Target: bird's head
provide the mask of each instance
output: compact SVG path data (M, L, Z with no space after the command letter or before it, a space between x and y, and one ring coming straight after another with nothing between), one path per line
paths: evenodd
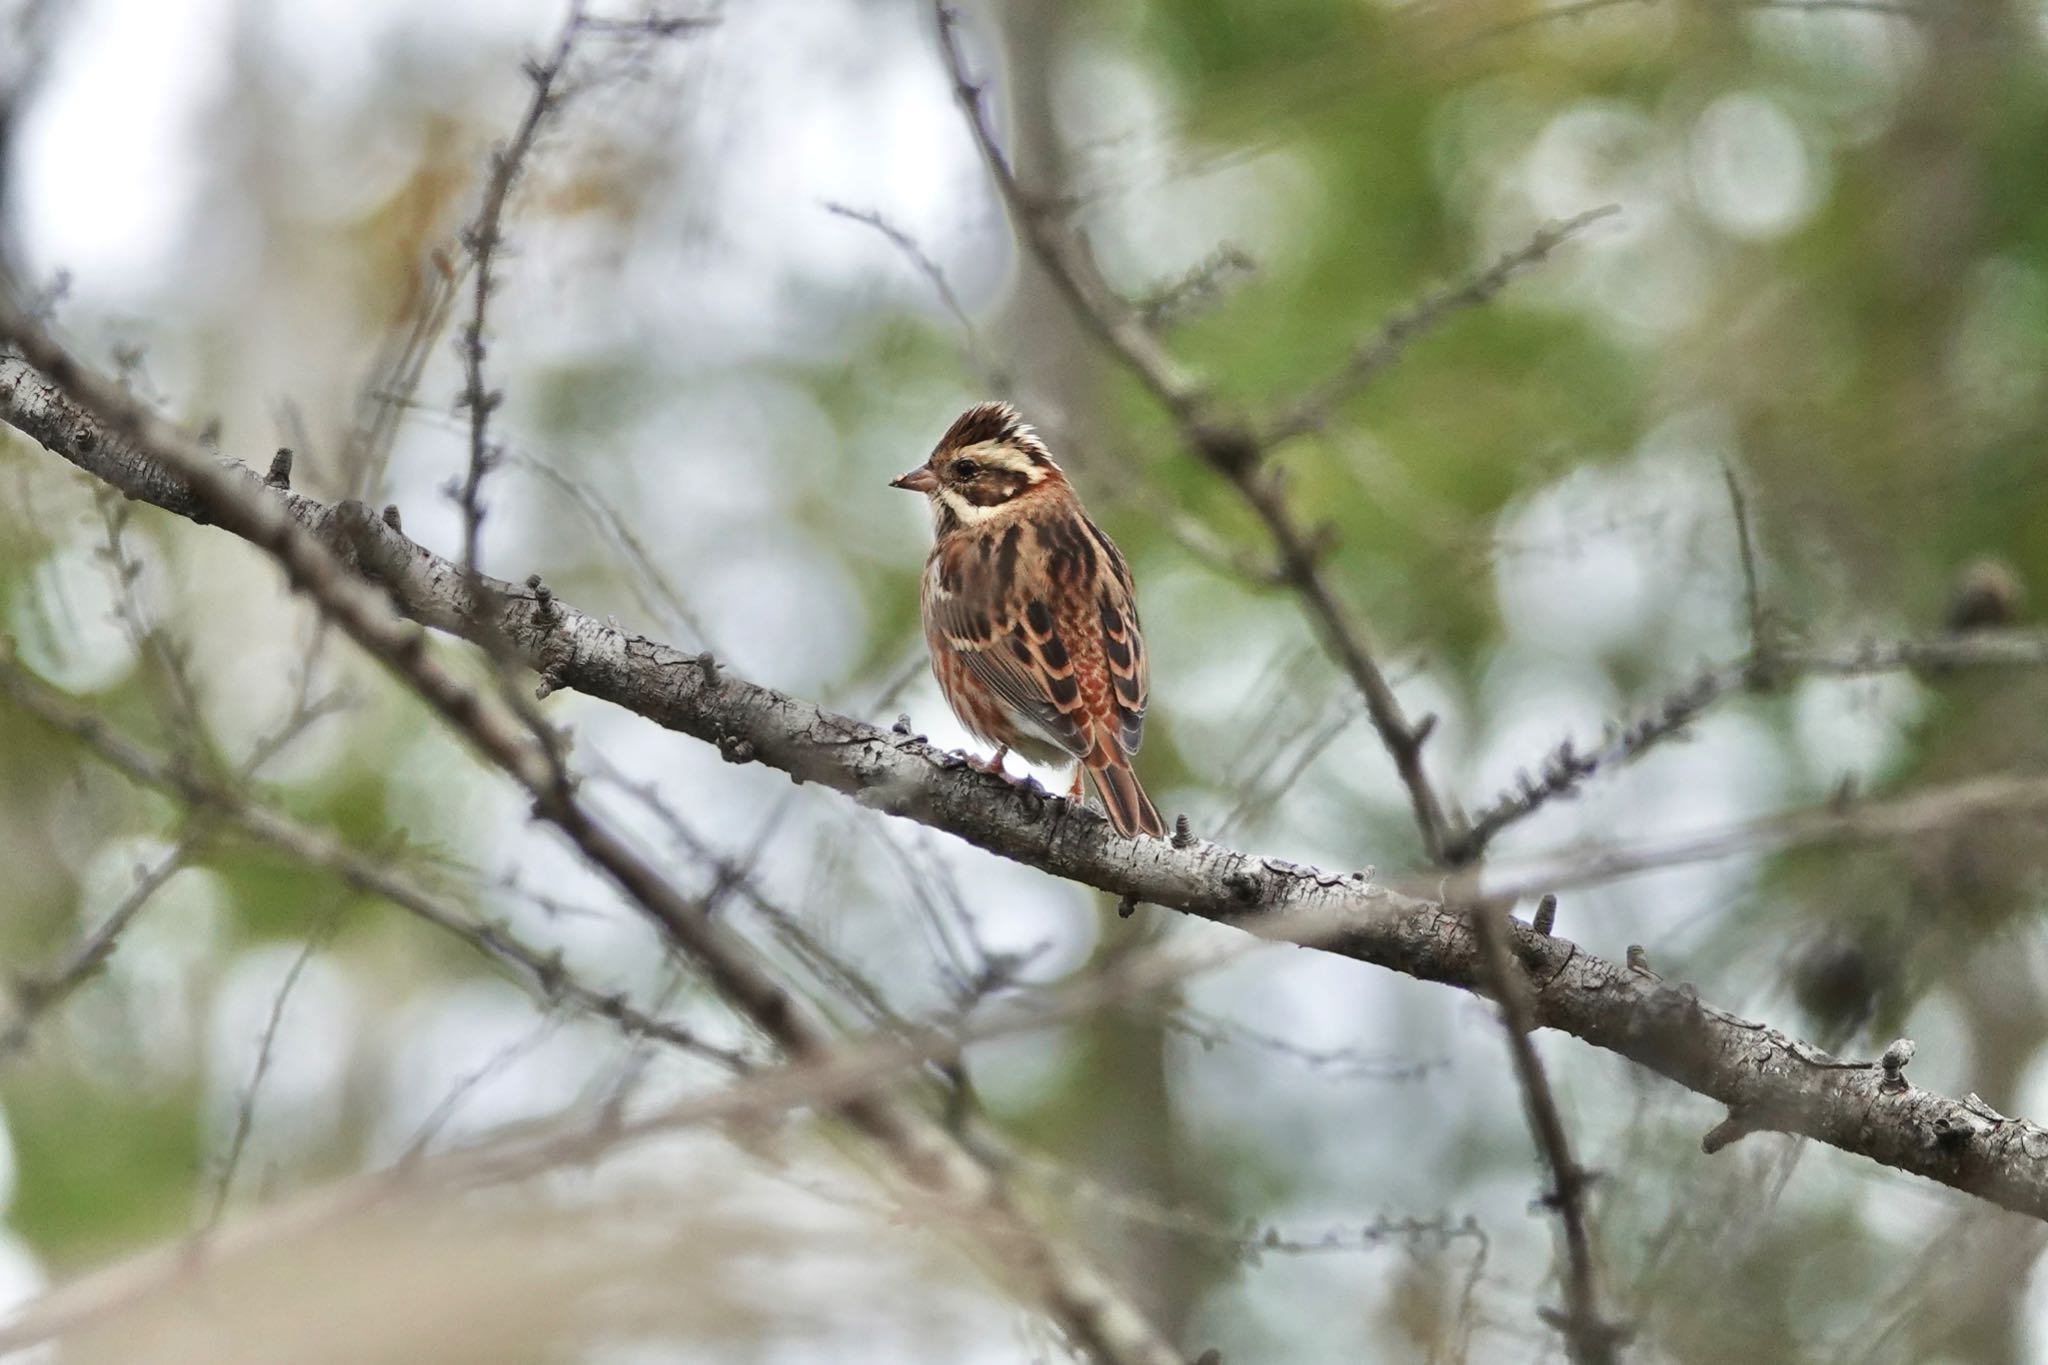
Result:
M957 419L938 442L927 462L891 481L891 486L927 495L942 531L951 525L971 527L1006 512L1019 502L1062 485L1065 480L1039 437L1011 404L991 401L971 407Z

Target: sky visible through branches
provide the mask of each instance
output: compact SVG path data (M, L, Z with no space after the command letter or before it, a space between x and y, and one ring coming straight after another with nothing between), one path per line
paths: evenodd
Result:
M2026 3L1961 16L1875 5L1195 5L936 7L910 0L322 6L100 1L0 8L32 62L1 66L0 317L0 518L0 844L9 867L0 1166L0 1347L64 1336L79 1359L278 1359L291 1317L345 1324L410 1274L427 1308L347 1338L356 1359L442 1358L448 1342L575 1361L958 1360L2031 1360L2045 1336L2031 1118L2048 1115L2039 894L2047 644L2030 626L2048 419L2048 219L2037 200L2048 27ZM929 534L915 501L885 487L969 401L1017 400L1133 562L1155 671L1144 780L1184 840L1124 851L933 756L968 744L923 669L915 586ZM589 695L621 631L680 675L667 710ZM258 1312L180 1324L200 1245ZM137 449L175 476L137 505L109 492ZM811 702L880 730L777 726ZM190 482L218 452L271 482ZM1521 927L1553 889L1556 939ZM238 497L300 528L262 531Z

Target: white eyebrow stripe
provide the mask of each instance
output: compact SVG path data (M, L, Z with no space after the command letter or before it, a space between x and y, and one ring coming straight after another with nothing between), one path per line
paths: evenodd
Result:
M1024 475L1032 484L1045 478L1045 469L1010 442L985 442L972 448L964 454L985 464L1009 472Z

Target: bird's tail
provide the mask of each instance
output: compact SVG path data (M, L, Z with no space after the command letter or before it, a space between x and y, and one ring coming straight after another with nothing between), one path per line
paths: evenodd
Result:
M1141 832L1159 838L1165 837L1165 828L1158 812L1144 791L1129 763L1118 756L1100 763L1090 762L1084 765L1085 771L1113 826L1119 833L1128 836Z

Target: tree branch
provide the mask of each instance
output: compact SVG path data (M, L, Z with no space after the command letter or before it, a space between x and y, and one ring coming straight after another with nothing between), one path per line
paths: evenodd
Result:
M234 786L212 780L190 763L152 753L109 728L101 717L35 679L5 655L5 640L0 638L0 695L45 725L80 740L103 762L136 783L176 799L203 819L217 821L247 839L309 866L332 874L356 890L379 897L465 943L533 989L544 1001L606 1020L628 1036L655 1039L735 1073L750 1069L750 1062L738 1052L713 1044L676 1024L643 1013L620 996L591 990L567 974L554 956L529 945L503 927L454 908L393 868L392 859L363 854L335 837L255 802ZM74 962L85 957L91 942L70 956ZM181 863L166 859L164 879ZM120 917L118 910L106 923L110 928Z
M39 1021L73 994L104 967L125 932L160 889L187 866L195 839L189 836L151 865L137 867L134 886L107 916L66 950L59 963L37 974L18 976L14 983L14 1013L0 1037L0 1058L10 1057L26 1045Z
M1716 702L1753 684L1755 649L1742 658L1707 668L1666 693L1632 721L1608 723L1598 746L1583 751L1569 738L1543 757L1535 777L1524 773L1518 783L1476 814L1449 852L1460 865L1476 861L1495 837L1555 800L1572 798L1591 777L1634 761L1652 748L1684 734ZM1906 671L1933 677L1957 670L2048 668L2048 631L2011 630L1885 641L1871 639L1849 646L1794 646L1774 641L1769 647L1770 675L1775 682L1799 676L1863 677Z
M509 144L493 148L483 198L476 216L460 236L473 264L471 315L460 336L465 385L460 398L469 420L469 456L466 475L457 487L456 496L462 515L463 539L461 563L472 574L480 568L480 533L485 511L481 498L482 482L501 460L501 452L488 438L489 417L503 396L487 386L485 375L487 307L498 280L492 272L503 240L503 217L513 188L545 122L558 110L561 98L558 84L585 23L584 0L572 0L546 60L528 62L525 69L533 90Z
M1360 346L1338 372L1272 420L1260 433L1264 443L1270 445L1323 428L1341 403L1359 392L1400 359L1410 342L1436 327L1452 314L1489 303L1521 272L1541 263L1578 233L1595 223L1620 212L1619 204L1606 204L1564 220L1543 224L1527 241L1500 256L1486 268L1436 290L1389 318L1371 340Z
M1467 916L1371 884L1363 874L1323 871L1205 843L1120 838L1093 812L969 770L961 757L747 681L708 659L614 627L555 598L486 578L484 602L520 659L555 684L613 702L670 729L710 742L736 761L763 763L1059 877L1259 933L1308 940L1325 951L1484 995L1485 979ZM1511 921L1507 941L1530 981L1532 1026L1558 1029L1637 1063L1743 1115L1750 1130L1793 1133L2047 1220L2048 1129L1917 1088L1886 1092L1876 1063L1842 1063L1809 1044L1707 1005L1689 988L1660 981ZM187 483L16 359L0 357L0 419L124 492L193 518L201 510ZM382 588L411 618L463 636L471 632L461 566L408 540L359 503L329 506L299 494L262 489L278 510L333 547L356 548ZM1915 649L1868 650L1867 657L1918 657ZM2005 652L1986 640L1970 647L1982 658ZM260 489L247 470L231 476Z
M1497 991L1516 1081L1536 1149L1548 1169L1552 1185L1543 1202L1556 1211L1565 1242L1564 1273L1565 1309L1560 1313L1542 1312L1564 1337L1568 1357L1579 1365L1610 1365L1626 1332L1606 1322L1600 1314L1591 1231L1584 1198L1593 1176L1576 1162L1562 1115L1530 1035L1536 1023L1530 983L1514 960L1507 938L1512 921L1504 902L1486 901L1473 904L1465 913L1489 986Z

